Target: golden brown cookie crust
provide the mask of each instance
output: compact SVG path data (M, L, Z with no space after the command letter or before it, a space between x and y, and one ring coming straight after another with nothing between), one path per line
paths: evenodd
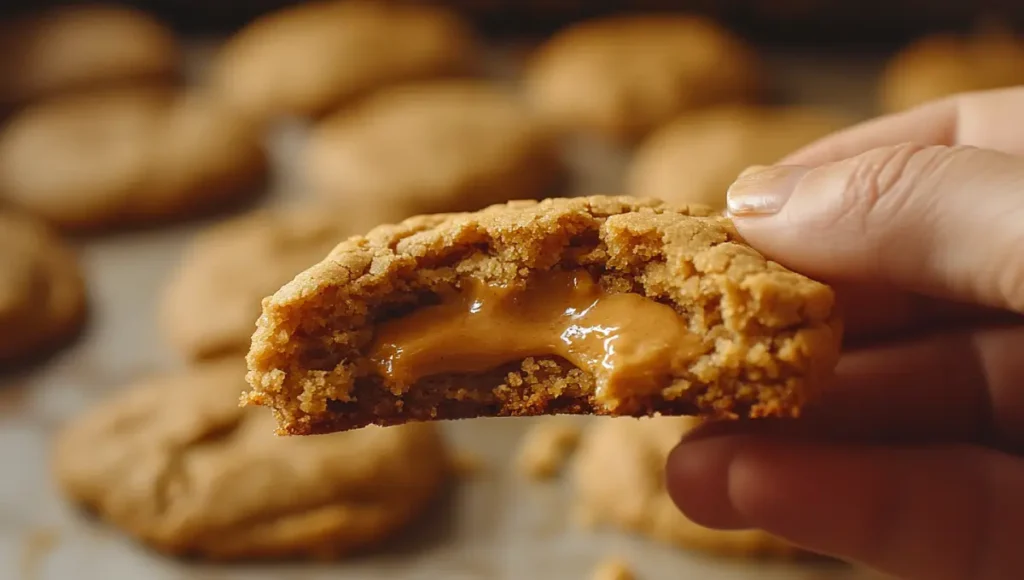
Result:
M436 495L448 472L442 438L431 424L357 430L327 438L275 438L270 413L238 407L237 398L244 385L244 366L239 359L226 359L176 374L148 379L72 421L57 437L53 457L54 473L64 493L137 538L165 553L226 560L338 556L365 549L386 539L411 521Z
M685 432L697 424L697 420L689 417L655 417L651 418L596 418L585 432L574 461L574 487L580 516L590 525L617 527L650 537L655 540L684 548L726 556L773 557L788 557L800 554L800 549L761 531L721 531L708 529L691 522L677 509L664 487L664 464L669 453Z
M124 6L102 5L83 5L58 7L12 20L0 26L0 104L20 103L30 99L71 91L134 83L174 81L179 76L182 58L179 45L172 31L143 12Z
M231 353L243 356L249 346L262 300L309 266L316 263L335 246L355 231L351 216L334 208L306 207L256 211L215 225L196 236L163 293L159 307L158 319L165 338L179 353L190 359L204 359Z
M618 139L632 140L640 137L684 111L724 102L746 101L756 97L761 83L758 63L752 51L730 33L710 20L696 16L636 15L596 19L576 24L555 35L540 48L527 67L525 82L528 97L537 109L556 126L566 129L594 132Z
M304 158L309 185L323 197L337 201L372 218L377 223L392 223L419 214L475 210L512 199L539 198L550 193L563 174L555 143L525 105L508 92L489 82L448 80L397 86L379 91L353 107L345 109L322 121L313 131Z
M429 376L401 392L393 392L365 358L377 323L403 315L470 277L505 284L522 283L535 273L580 268L590 271L608 292L635 292L673 307L703 341L703 353L656 395L636 397L616 409L618 414L643 415L655 413L757 416L794 416L829 376L837 358L840 331L831 289L769 261L741 241L730 222L704 207L676 208L654 200L620 196L514 202L473 213L415 217L395 226L384 226L340 244L325 260L303 273L265 302L249 355L249 403L273 407L282 431L295 434L329 432L370 424L481 416L612 412L594 401L595 377L556 357L529 357L480 374Z
M83 275L75 255L44 223L9 210L0 210L0 365L5 365L47 350L65 341L77 333L84 321L86 310L86 295Z
M852 119L833 111L806 107L757 107L740 105L718 107L683 115L653 133L640 147L635 154L627 175L627 191L632 195L658 198L675 204L698 203L724 210L727 189L743 170L750 166L772 164L803 146L853 123Z
M441 7L366 0L330 0L305 3L268 14L251 23L228 41L213 66L212 86L235 109L254 119L264 120L277 116L319 116L354 98L391 83L471 72L476 52L476 39L470 28L453 13Z
M904 48L890 60L882 74L879 90L880 107L886 112L897 112L937 99L959 93L1000 88L1024 84L1024 67L1019 66L1024 60L1024 43L1011 32L998 30L981 30L969 36L939 34L925 37Z
M149 225L201 214L236 204L257 194L266 172L266 155L258 131L231 116L227 110L205 95L141 88L112 90L64 97L31 106L14 117L0 136L0 197L67 230L86 231Z

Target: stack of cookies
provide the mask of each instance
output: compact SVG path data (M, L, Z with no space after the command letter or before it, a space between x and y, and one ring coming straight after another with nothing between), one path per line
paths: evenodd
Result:
M840 334L832 289L771 262L743 242L722 212L727 186L746 167L775 161L855 120L831 108L771 104L773 77L755 49L711 19L686 14L617 16L575 23L534 47L511 75L493 75L484 41L457 13L431 5L373 0L320 0L266 14L234 33L195 74L175 33L142 11L101 5L55 8L5 23L0 34L0 105L6 118L0 133L0 365L25 365L74 337L85 323L87 275L73 248L129 241L142 228L182 235L187 222L202 222L201 231L189 239L154 306L157 334L177 367L153 371L65 426L54 445L54 475L64 495L139 540L166 554L227 560L337 557L369 549L397 534L438 499L451 476L452 455L436 419L566 414L601 415L580 435L556 428L526 469L553 478L580 438L573 482L587 522L614 526L684 548L747 556L793 556L798 549L759 532L711 533L675 512L660 480L665 454L694 420L651 416L794 417L817 393L836 363ZM885 78L886 109L899 109L941 93L1018 82L1007 70L974 66L1020 49L1012 39L985 37L985 48L931 41L897 58ZM570 151L580 142L600 144L631 161L614 197L579 189ZM280 127L298 127L302 142L292 154L276 154ZM589 331L616 332L614 353ZM276 184L291 169L300 183L284 192ZM957 61L979 78L948 72Z

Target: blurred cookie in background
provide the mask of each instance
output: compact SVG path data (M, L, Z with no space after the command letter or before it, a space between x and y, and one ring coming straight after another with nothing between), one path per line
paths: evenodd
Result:
M255 195L266 174L267 161L260 134L205 95L150 89L120 89L65 96L31 105L16 115L0 134L0 197L65 229L83 231L149 225L219 209Z
M699 420L691 417L656 417L652 418L600 418L593 420L585 434L575 457L574 482L580 517L589 525L605 525L622 528L670 545L723 556L748 557L793 557L802 553L798 548L765 533L753 530L725 531L707 529L687 519L675 506L664 487L664 465L669 453L686 431L696 426Z
M182 65L182 53L173 32L147 14L128 7L115 5L90 4L58 7L7 21L0 25L0 104L10 105L65 92L113 85L177 81Z
M1007 87L1024 84L1024 39L1016 36L1010 31L984 26L970 35L959 36L942 34L925 37L907 46L890 60L882 75L879 92L880 105L884 112L897 112L937 99L958 93Z
M274 418L268 411L239 408L238 397L245 388L245 363L239 358L208 363L179 373L149 378L119 393L69 423L57 437L52 458L53 472L65 496L163 553L227 560L341 556L377 545L407 525L436 497L449 473L444 441L433 425L424 423L395 427L362 429L324 437L275 437Z
M340 0L312 2L270 13L252 22L229 40L212 66L212 84L238 112L254 119L265 120L280 116L316 117L351 99L388 84L415 79L462 74L471 71L477 52L476 39L469 26L453 13L441 7L404 5L400 3L365 0Z
M6 209L0 209L0 366L12 365L54 348L72 338L81 328L86 312L86 294L82 271L72 250L44 223L28 216Z
M637 150L627 173L627 192L632 195L657 198L676 204L700 203L720 209L725 209L727 189L743 170L750 166L771 164L800 148L818 139L852 124L854 119L835 111L817 108L794 106L741 106L718 107L683 115L653 133Z
M197 236L185 251L184 257L172 276L159 303L158 321L165 338L178 353L189 359L200 359L232 353L243 356L248 349L263 298L272 294L296 275L324 258L334 246L359 229L352 215L342 210L315 206L296 208L259 210L212 226Z
M339 111L314 127L303 161L309 184L322 197L339 201L347 208L378 222L394 222L418 214L476 210L495 203L551 195L564 174L556 143L524 104L503 89L483 81L453 80L398 86L381 91L350 108Z
M747 101L756 97L760 87L761 70L755 55L742 41L712 21L698 16L638 15L607 18L581 22L559 32L539 48L528 64L525 73L526 91L534 107L552 124L563 129L590 132L622 140L635 140L684 111L724 102Z

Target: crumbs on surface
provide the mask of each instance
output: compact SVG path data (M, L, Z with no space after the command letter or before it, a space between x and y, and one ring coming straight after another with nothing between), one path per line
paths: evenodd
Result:
M601 561L594 569L591 575L591 580L636 580L636 576L633 572L629 564L624 559L616 557L610 557Z
M449 460L452 471L458 478L469 478L478 475L487 469L485 461L479 455L464 451L454 451Z
M566 420L556 418L551 420L542 421L531 427L524 437L520 445L517 457L517 467L519 472L530 479L539 480L549 479L559 474L579 442L581 434L580 426Z

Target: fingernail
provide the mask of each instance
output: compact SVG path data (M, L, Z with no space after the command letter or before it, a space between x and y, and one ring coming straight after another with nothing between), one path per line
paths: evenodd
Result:
M761 166L753 166L743 171L727 192L727 207L730 214L740 216L770 215L779 212L788 200L797 184L810 168L796 165L788 166L782 165L769 167Z

